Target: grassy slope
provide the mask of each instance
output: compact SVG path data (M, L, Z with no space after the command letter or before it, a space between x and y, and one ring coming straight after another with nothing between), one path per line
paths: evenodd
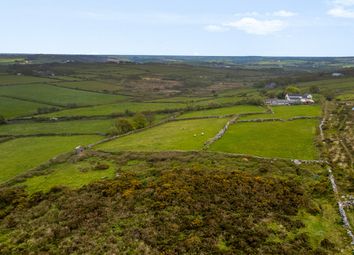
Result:
M31 193L42 191L46 192L50 190L53 186L61 186L61 185L74 188L78 188L95 180L98 180L104 178L113 178L115 175L115 168L110 162L102 160L103 159L98 160L100 164L105 164L109 165L109 168L104 170L97 170L93 169L95 164L97 164L95 158L90 158L89 160L81 161L74 164L70 163L66 163L58 165L52 167L50 174L46 175L36 176L29 179L23 184L27 186L27 190Z
M64 105L70 104L85 105L106 104L110 103L117 102L123 99L125 97L114 95L109 95L91 92L80 91L47 85L39 84L33 85L20 85L14 86L0 87L0 95L4 95L16 97L25 99L29 100L33 100L49 104Z
M295 120L297 121L281 122L245 123L239 123L232 125L223 137L211 146L211 151L220 151L234 153L258 155L258 156L273 157L307 159L315 159L318 157L314 142L314 137L316 132L317 120Z
M19 100L14 99L10 98L0 97L0 115L4 116L6 118L11 118L21 116L30 115L36 113L37 109L41 107L50 107L50 106L43 104L38 103Z
M341 225L340 220L327 178L326 169L317 164L304 164L296 167L289 161L265 161L254 159L245 160L241 157L234 157L217 154L203 153L128 153L100 156L95 154L75 163L57 165L44 175L30 178L24 183L30 193L37 191L47 191L54 186L63 185L75 188L100 179L104 176L113 176L112 166L119 173L119 177L112 180L104 180L77 190L54 189L48 194L36 194L27 204L28 197L19 192L20 200L12 192L1 191L6 195L5 204L12 199L16 204L5 208L13 212L0 223L0 251L15 253L21 251L38 253L43 250L58 254L79 253L88 253L101 254L114 252L118 254L128 251L133 254L198 254L202 252L206 254L286 254L337 254L342 248L342 254L350 254L350 247L345 247L348 240ZM99 161L111 164L111 169L100 172L92 171L82 171ZM325 238L335 249L320 245ZM15 207L20 202L27 206L24 211L22 206ZM41 238L33 238L40 229ZM19 234L24 237L19 240Z
M152 128L142 132L126 136L98 146L97 149L112 151L149 151L172 150L200 150L206 141L216 135L216 134L225 124L227 120L225 119L204 119L202 120L182 121L170 122L163 125ZM201 135L203 131L205 135Z
M213 109L200 111L188 112L178 117L181 118L200 117L207 116L219 116L244 113L259 112L263 112L267 110L262 107L258 106L244 105L240 105L238 106L219 108Z
M295 106L278 106L272 107L274 114L259 114L247 116L244 116L240 117L240 120L246 120L262 118L265 119L274 118L287 119L300 116L313 117L320 117L322 112L321 107L320 105L299 105Z
M17 175L25 171L35 167L42 163L59 154L72 150L77 146L91 143L101 139L97 136L75 136L73 137L48 137L26 138L16 139L0 144L0 182L4 182Z

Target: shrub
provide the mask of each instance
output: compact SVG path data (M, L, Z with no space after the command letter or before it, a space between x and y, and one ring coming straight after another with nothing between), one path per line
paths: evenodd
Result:
M133 125L129 122L130 121L124 118L120 118L116 121L115 126L117 130L118 134L124 134L129 132L133 130Z
M143 128L147 126L147 120L145 116L141 113L136 113L133 118L133 125L135 129L139 129Z

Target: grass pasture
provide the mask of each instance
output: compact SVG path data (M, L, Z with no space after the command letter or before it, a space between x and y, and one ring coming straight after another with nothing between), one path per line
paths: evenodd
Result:
M321 92L326 92L331 94L332 95L337 95L345 93L349 91L353 91L354 83L354 78L350 77L349 78L345 77L340 77L342 78L334 78L326 80L308 82L299 84L300 87L306 87L316 86L320 88Z
M65 110L48 114L40 115L46 117L54 117L77 116L95 116L106 115L121 114L128 110L128 111L133 112L156 111L178 109L182 109L186 108L186 105L182 103L148 103L126 102L121 102L119 103L106 105L87 107L72 109Z
M294 105L292 106L273 106L272 108L274 112L274 114L259 114L246 116L242 116L241 115L240 120L261 119L266 119L277 118L286 120L287 119L301 116L310 117L320 117L322 113L321 106L319 105Z
M31 100L48 104L63 106L70 104L83 105L90 105L107 104L121 101L125 97L116 95L108 95L99 93L82 91L41 84L34 84L30 85L23 85L0 87L0 95L3 95L22 99Z
M219 151L240 154L247 154L266 157L275 157L310 160L319 158L315 147L314 140L316 132L316 128L318 124L318 120L295 120L297 121L279 122L267 122L245 123L237 123L231 126L224 136L213 144L211 145L210 150L215 151Z
M264 112L267 110L264 108L259 106L245 105L238 105L236 106L228 107L211 109L207 110L188 112L183 114L178 117L181 118L188 118L197 117L216 116L221 116L237 114L246 113L260 112Z
M114 123L113 118L108 120L85 120L71 121L49 122L35 122L12 124L0 125L0 135L23 135L46 134L67 134L78 133L82 134L101 133L107 133L113 127Z
M51 158L59 154L67 152L74 149L77 145L83 145L92 143L101 139L99 136L72 136L70 137L46 137L24 138L17 139L8 141L0 144L0 183L8 180L14 177L47 161Z
M21 75L16 75L0 74L0 86L3 85L8 85L25 84L32 83L51 82L55 82L56 80L54 79L38 77Z
M12 118L16 117L23 116L31 115L36 113L38 108L43 107L50 107L50 106L43 104L32 102L3 97L0 96L0 115L4 116L6 118Z
M11 124L4 125L0 125L0 135L14 136L19 135L51 134L101 134L103 135L109 133L114 127L116 119L104 119L102 120L76 120L68 121L46 122L31 122ZM154 116L153 124L157 123L163 119L169 116L165 114L158 114ZM131 122L133 117L128 118Z
M118 84L96 81L76 81L74 82L68 82L56 83L56 85L67 88L78 89L85 90L102 92L103 91L114 92L118 92L120 89L120 85Z
M200 150L206 141L216 135L221 128L225 125L227 119L202 119L200 120L193 120L169 122L165 124L137 133L119 138L109 142L100 145L95 148L106 151L154 151L177 150Z
M101 159L97 161L94 157L84 161L80 161L76 163L65 163L53 166L49 170L50 173L46 175L37 176L27 179L24 185L26 185L29 192L32 193L39 191L48 192L53 186L61 186L61 185L73 188L78 188L93 181L98 180L105 178L112 178L115 174L115 170L113 165L109 162L104 161ZM95 164L105 164L109 166L109 168L104 170L99 170L95 169Z

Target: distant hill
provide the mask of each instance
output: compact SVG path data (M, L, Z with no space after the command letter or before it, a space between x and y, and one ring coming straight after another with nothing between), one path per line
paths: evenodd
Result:
M273 57L251 56L168 56L140 55L71 55L49 54L0 54L0 64L27 63L38 64L60 62L58 63L75 62L82 62L86 63L99 62L119 62L152 63L180 63L212 66L217 67L246 66L249 68L278 68L302 70L336 70L350 67L354 67L354 57Z

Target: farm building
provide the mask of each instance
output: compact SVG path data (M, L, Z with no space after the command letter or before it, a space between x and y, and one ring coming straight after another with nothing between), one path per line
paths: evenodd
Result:
M310 104L314 103L314 101L311 94L306 94L302 95L296 94L286 94L285 99L291 104Z
M332 77L340 77L345 75L342 73L334 72L336 73L332 73Z
M285 99L270 99L266 100L266 104L271 105L284 105L303 104L310 104L314 103L314 101L311 94L297 95L299 94L286 94Z
M290 104L288 100L282 99L267 99L266 102L267 105L288 105Z

